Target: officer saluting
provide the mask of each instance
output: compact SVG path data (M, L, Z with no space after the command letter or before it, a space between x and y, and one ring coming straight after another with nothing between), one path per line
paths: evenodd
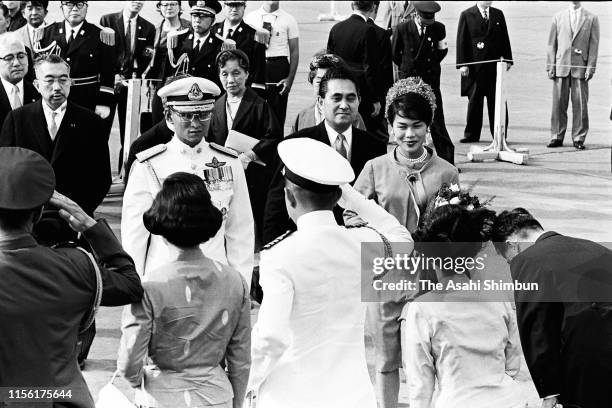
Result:
M70 96L71 101L95 112L104 119L109 116L110 108L115 104L114 89L114 66L115 62L114 43L114 33L103 31L98 27L86 21L88 6L88 1L61 1L61 9L65 20L51 24L45 28L40 44L40 49L34 50L38 53L54 53L60 55L70 66L70 74L72 81ZM107 130L110 131L110 123Z
M121 226L122 242L127 252L133 257L138 272L146 278L147 272L168 261L169 252L161 236L151 236L144 226L142 216L151 205L164 180L174 172L186 172L199 175L205 180L213 202L223 212L224 220L222 226L216 236L201 246L207 256L231 266L238 270L250 285L253 265L254 237L254 224L244 170L239 159L214 149L204 139L208 132L214 102L221 90L207 78L187 77L172 82L159 90L158 95L167 100L165 115L168 127L175 132L170 142L155 146L138 154L132 167L124 195Z
M296 138L282 141L277 148L285 167L285 194L288 213L297 225L297 231L267 245L261 253L260 281L265 294L252 336L252 362L248 390L251 396L257 392L258 405L269 407L287 407L287 401L298 398L304 406L322 406L376 408L376 398L368 372L363 343L366 304L361 300L361 244L365 242L381 243L383 234L386 245L390 241L407 243L406 250L412 251L411 236L404 226L373 201L368 200L347 184L355 178L350 164L330 146L310 138ZM340 198L341 207L355 212L372 227L350 228L337 225L332 210Z

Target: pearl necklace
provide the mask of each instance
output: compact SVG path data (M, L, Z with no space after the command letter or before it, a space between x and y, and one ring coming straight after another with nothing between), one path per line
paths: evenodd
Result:
M423 149L423 153L418 157L414 159L412 159L408 157L402 153L401 149L398 149L399 153L411 164L416 164L421 163L425 161L427 157L427 151L424 147Z

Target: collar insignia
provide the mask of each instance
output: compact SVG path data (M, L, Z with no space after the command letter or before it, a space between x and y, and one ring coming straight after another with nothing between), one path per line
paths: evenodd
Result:
M189 91L187 95L188 99L192 101L201 100L203 99L203 94L199 87L197 83L194 83Z
M211 163L208 163L204 164L208 167L217 168L219 168L225 165L227 163L225 162L220 162L214 155Z

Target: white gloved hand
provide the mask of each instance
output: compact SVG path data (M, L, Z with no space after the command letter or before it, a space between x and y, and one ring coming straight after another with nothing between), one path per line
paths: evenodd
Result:
M110 107L103 105L96 105L95 109L95 113L103 119L106 119L110 114Z

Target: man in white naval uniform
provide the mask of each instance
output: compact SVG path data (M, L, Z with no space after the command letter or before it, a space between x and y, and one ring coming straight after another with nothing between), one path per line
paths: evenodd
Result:
M214 204L220 209L224 216L223 224L216 236L201 246L204 253L211 258L237 269L250 285L253 266L254 238L254 224L245 176L240 160L218 150L214 150L204 138L208 131L215 96L220 95L220 89L212 81L197 77L184 77L169 84L158 90L158 95L168 103L165 114L168 127L175 132L170 142L155 146L138 154L131 170L123 201L121 232L123 248L133 257L138 273L146 280L147 272L168 261L168 249L161 236L151 235L144 226L142 216L150 207L164 180L171 174L177 172L187 172L198 175L205 180Z
M381 243L402 242L408 255L413 251L412 235L396 219L373 201L369 201L347 184L355 178L348 161L327 144L308 138L296 138L282 141L277 148L285 167L285 200L289 214L296 223L297 231L283 236L267 245L261 253L260 280L264 295L257 322L252 331L252 360L247 399L256 399L258 408L376 408L375 392L367 370L364 341L364 325L366 305L361 298L361 245L366 242ZM337 225L332 210L337 202L346 209L356 212L367 225L360 228L349 228ZM395 250L395 244L392 251L374 251L379 256L387 256Z

